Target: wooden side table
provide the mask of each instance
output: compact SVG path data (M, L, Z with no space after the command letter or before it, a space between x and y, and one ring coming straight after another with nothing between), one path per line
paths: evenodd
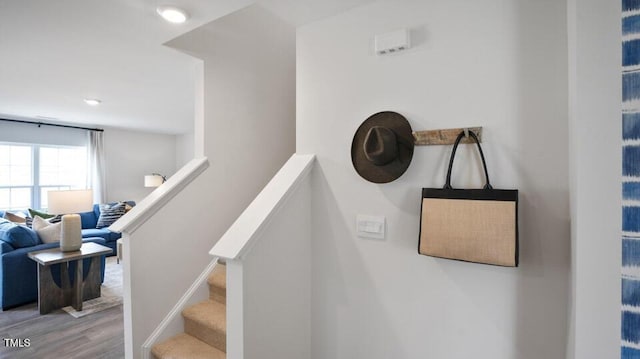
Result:
M40 314L46 314L52 311L70 305L77 310L82 311L82 301L100 297L101 275L100 256L111 253L113 249L96 243L89 242L83 244L79 251L63 252L58 248L27 253L30 258L38 263L38 303ZM61 288L54 282L51 270L53 264L61 264ZM84 258L91 258L90 268L87 277L83 279L83 262ZM69 267L70 262L76 262L75 278L73 287L70 282Z

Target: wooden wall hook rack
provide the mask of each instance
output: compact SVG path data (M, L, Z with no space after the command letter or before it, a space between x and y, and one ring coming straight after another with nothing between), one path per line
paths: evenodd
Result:
M416 146L431 145L449 145L454 144L456 139L460 132L465 130L472 131L475 133L479 141L482 142L482 127L469 127L465 128L442 129L436 130L414 131L413 134ZM462 139L460 143L474 143L473 139L467 136L468 137Z

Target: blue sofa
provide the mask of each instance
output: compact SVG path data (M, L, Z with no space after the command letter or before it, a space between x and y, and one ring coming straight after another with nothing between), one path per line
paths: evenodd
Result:
M117 239L121 238L121 233L111 231L107 228L96 228L99 216L100 216L100 209L98 204L94 204L93 211L80 213L82 230L82 237L84 238L99 237L105 239L106 243L105 245L111 248L113 251L110 256L116 255L116 243ZM133 207L136 203L133 201L126 201L126 203Z
M93 238L97 237L105 239L105 246L109 247L114 251L108 256L112 256L116 255L116 243L117 239L121 238L121 233L113 232L106 228L96 228L99 216L100 216L100 208L99 204L94 204L92 211L80 213L79 214L81 218L82 236L84 238ZM133 201L126 201L126 203L133 207L136 203ZM0 211L0 220L3 216L5 211ZM21 214L25 215L27 214L23 213Z
M0 307L4 310L17 306L37 301L38 292L37 269L38 264L28 257L28 253L36 251L58 247L58 243L43 244L35 231L25 226L18 225L0 218ZM83 242L92 242L107 246L106 239L98 237L83 238ZM60 281L60 272L59 265L54 265L52 269L54 279L59 285ZM85 259L83 263L84 276L87 277L91 259ZM101 256L101 268L102 278L104 281L105 256ZM74 273L73 269L69 272Z

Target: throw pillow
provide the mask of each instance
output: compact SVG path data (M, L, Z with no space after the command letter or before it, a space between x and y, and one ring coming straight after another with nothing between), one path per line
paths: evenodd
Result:
M35 216L38 216L42 218L43 219L48 219L54 217L54 215L52 214L50 214L40 211L29 208L28 211L30 215L30 217L35 218Z
M48 222L53 224L56 223L61 222L62 218L63 215L56 215L54 216L45 220L49 221Z
M3 217L4 218L14 223L24 224L26 221L26 219L20 216L13 213L7 212L6 211Z
M33 228L37 233L43 243L54 243L60 241L61 235L62 223L60 222L53 224L46 220L36 215L33 220Z
M5 219L0 219L0 240L4 241L16 249L26 247L34 246L39 244L37 233L32 230L24 226L13 223Z
M112 205L108 204L99 204L100 213L96 227L98 229L110 226L114 222L125 214L125 203L117 203Z
M56 215L46 219L49 223L56 223L61 222L62 215ZM33 218L31 217L26 217L25 220L25 225L30 228L32 228ZM35 216L38 217L43 218L45 218L38 215Z

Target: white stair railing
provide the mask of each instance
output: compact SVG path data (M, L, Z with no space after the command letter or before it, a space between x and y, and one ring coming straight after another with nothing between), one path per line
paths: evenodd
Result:
M194 216L188 212L202 196L202 191L208 187L206 176L202 176L209 166L208 159L203 157L191 160L120 219L110 226L110 230L122 233L123 249L123 297L125 358L137 358L144 357L142 350L144 342L180 299L211 259L206 255L210 242L198 240L203 232L202 226L197 224L205 218L193 220L196 224L188 223Z
M227 263L227 359L285 358L310 359L310 289L311 269L310 257L311 201L311 172L315 156L294 154L214 246L209 253L215 257L223 258Z
M164 183L142 200L125 215L109 227L110 231L132 233L156 213L168 202L185 188L196 178L210 166L207 157L194 158L180 169Z

